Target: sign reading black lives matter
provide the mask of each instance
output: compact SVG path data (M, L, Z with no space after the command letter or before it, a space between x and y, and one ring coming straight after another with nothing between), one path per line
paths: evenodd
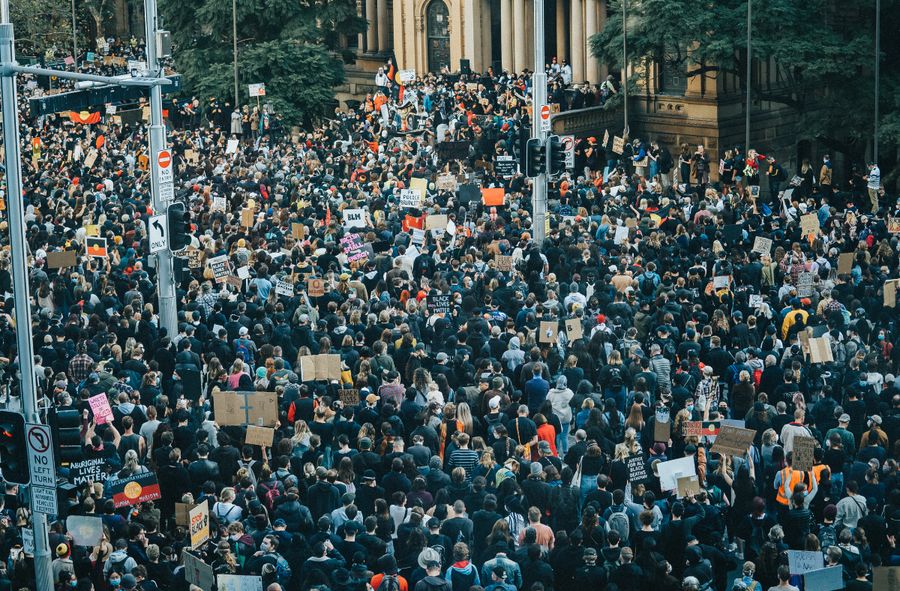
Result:
M642 454L626 457L626 462L628 469L628 481L632 484L642 484L648 482L650 479L645 460Z
M433 294L427 296L427 304L428 308L431 313L449 313L451 308L451 294Z

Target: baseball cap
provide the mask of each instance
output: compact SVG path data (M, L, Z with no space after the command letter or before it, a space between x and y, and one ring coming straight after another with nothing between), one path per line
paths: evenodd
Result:
M276 527L286 527L287 525L285 520L280 518L274 521L273 526Z
M873 423L877 425L881 425L882 423L882 418L878 415L874 415L870 417L870 419Z
M370 394L366 396L366 402L370 404L373 404L377 402L380 398L380 397L374 394L370 393Z
M838 418L838 422L841 423L849 423L851 419L849 415L845 413Z

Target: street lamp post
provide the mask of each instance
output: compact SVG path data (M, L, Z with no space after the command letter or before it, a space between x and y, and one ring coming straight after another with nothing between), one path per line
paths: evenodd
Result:
M622 22L623 52L622 79L624 114L624 122L623 137L628 138L629 127L628 122L628 77L627 68L627 0L622 0Z
M77 34L76 13L75 0L71 0L72 29L73 57L75 67L77 70L78 64L78 57Z
M236 8L237 0L232 0L232 15L233 37L233 66L234 88L234 103L236 110L239 106L239 90L238 67L238 51L237 28Z
M751 95L752 63L752 0L747 0L747 44L746 67L746 96L745 119L745 154L749 152L750 147Z
M873 162L878 163L879 141L879 107L880 85L880 9L881 4L880 0L876 0L875 11L875 62L874 66L875 88L874 115L873 155Z

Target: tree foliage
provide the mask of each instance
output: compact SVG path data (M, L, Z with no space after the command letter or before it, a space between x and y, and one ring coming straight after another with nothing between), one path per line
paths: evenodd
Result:
M758 60L773 59L779 66L779 81L771 88L762 88L754 78L752 85L755 98L789 106L798 113L803 130L840 150L859 156L871 140L874 111L874 92L872 70L874 59L874 0L858 0L852 3L838 3L831 0L752 0L752 54ZM747 0L627 0L627 28L630 65L666 60L673 66L683 67L689 77L708 72L725 72L736 75L745 86L746 26ZM900 138L899 103L891 91L900 81L900 49L895 32L900 29L899 0L882 0L882 78L881 109L886 127L883 140L897 143ZM610 16L604 30L591 39L591 50L601 61L622 66L622 0L610 0Z
M247 102L247 83L266 83L267 99L290 123L307 124L324 115L333 99L333 87L343 82L343 63L338 52L340 33L354 35L364 30L366 21L356 16L356 6L354 0L237 0L238 69L242 104ZM174 34L176 67L185 77L188 90L203 96L233 97L232 15L230 3L219 0L160 0L166 27Z
M71 15L68 3L61 2L57 0L16 0L10 3L10 15L14 26L18 53L36 54L43 53L46 49L54 47L70 47L72 38Z

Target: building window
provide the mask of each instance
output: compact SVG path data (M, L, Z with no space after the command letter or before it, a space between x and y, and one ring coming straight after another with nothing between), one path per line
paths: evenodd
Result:
M446 3L442 0L432 0L427 9L428 62L429 71L438 72L442 67L450 65L449 13Z
M659 78L658 90L659 94L676 95L680 96L685 94L687 86L687 77L686 60L676 52L667 51L662 54L662 59L659 60L658 65Z

